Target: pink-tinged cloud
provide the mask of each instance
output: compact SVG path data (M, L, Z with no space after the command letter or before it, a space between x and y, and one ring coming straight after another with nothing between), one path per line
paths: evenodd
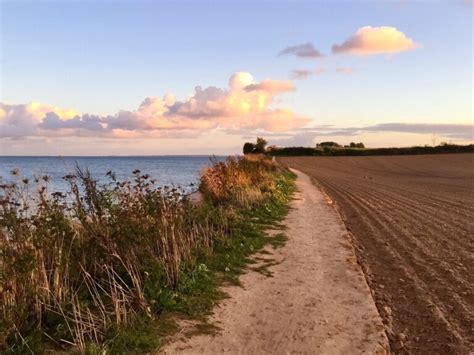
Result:
M301 45L290 46L280 51L279 56L283 55L290 54L300 57L309 58L319 58L324 56L320 51L316 49L312 43L308 42L309 43L299 44Z
M286 92L294 91L295 87L291 81L283 81L277 80L267 79L259 83L247 85L244 89L248 92L257 91L261 92L275 95Z
M297 69L292 71L291 76L292 79L299 80L303 80L313 75L320 75L324 73L326 69L322 68L316 68L315 70Z
M347 53L357 55L363 55L392 54L416 49L422 46L394 27L385 26L377 27L366 26L360 28L350 37L346 41L339 45L334 45L332 48L332 52L336 54L343 53Z
M238 72L231 76L228 88L206 87L208 88L196 87L193 94L185 100L179 101L170 93L161 98L148 97L133 111L120 111L113 115L104 116L89 114L82 114L37 103L18 105L0 103L0 137L26 137L39 136L46 137L69 136L88 136L128 138L143 137L184 137L196 136L202 133L218 129L229 131L252 129L274 132L302 127L308 123L309 119L298 116L288 109L273 107L274 98L283 93L294 91L293 82L267 79L257 83L250 74L245 72Z
M313 74L314 73L310 70L298 70L298 69L292 71L292 76L291 74L292 79L302 80L307 78Z

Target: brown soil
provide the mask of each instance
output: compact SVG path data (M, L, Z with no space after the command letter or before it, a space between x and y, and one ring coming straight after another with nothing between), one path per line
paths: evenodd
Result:
M474 350L474 154L441 155L370 157L306 157L280 158L280 161L311 176L337 204L348 228L353 234L357 254L375 298L376 304L386 327L393 353L454 354L468 354Z

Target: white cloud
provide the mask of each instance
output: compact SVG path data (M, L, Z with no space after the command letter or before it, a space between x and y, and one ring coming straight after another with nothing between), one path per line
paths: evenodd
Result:
M385 26L377 27L366 26L360 28L342 44L332 46L332 52L336 54L341 53L347 53L357 55L365 55L390 54L412 50L420 47L420 45L400 31L394 27Z
M207 87L207 88L196 87L193 95L182 101L177 101L173 95L168 94L161 98L153 97L146 98L135 111L121 111L113 115L104 116L85 114L37 103L15 105L0 103L0 136L5 137L54 136L92 136L130 138L145 136L164 137L197 135L206 131L218 129L229 130L256 129L273 132L302 127L310 120L298 116L288 109L272 107L275 97L294 90L294 85L289 81L267 79L257 83L250 74L245 72L239 72L230 76L228 88Z

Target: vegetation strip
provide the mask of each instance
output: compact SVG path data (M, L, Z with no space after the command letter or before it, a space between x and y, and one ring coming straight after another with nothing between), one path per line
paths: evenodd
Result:
M314 147L268 147L266 153L272 156L360 156L376 156L399 155L443 154L460 153L474 153L474 144L466 145L460 145L444 143L437 146L424 146L402 147L380 148L365 148L363 143L352 143L348 146L341 146L334 142L323 142Z
M177 331L176 319L182 317L201 320L200 331L213 330L205 321L215 303L226 296L218 289L224 283L238 283L238 276L249 261L249 256L270 243L276 247L284 243L284 235L266 236L265 229L273 226L285 216L294 187L294 175L264 157L230 158L224 163L215 162L203 172L200 187L205 202L193 205L174 190L157 187L151 178L135 170L135 181L118 182L111 171L108 186L98 186L87 171L78 169L77 174L65 176L71 187L67 194L47 193L47 177L36 180L39 188L36 198L30 191L30 182L19 177L18 183L0 185L0 263L1 271L0 310L2 314L0 348L5 353L39 353L49 350L65 350L86 353L114 353L155 351L160 346L164 336Z

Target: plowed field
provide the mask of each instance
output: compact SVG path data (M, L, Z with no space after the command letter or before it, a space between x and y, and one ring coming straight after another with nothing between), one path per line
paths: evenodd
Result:
M474 350L474 154L453 154L447 155L394 156L374 157L304 157L278 158L281 162L310 175L336 203L348 228L352 232L358 258L363 268L387 330L392 351L396 353L467 354Z

